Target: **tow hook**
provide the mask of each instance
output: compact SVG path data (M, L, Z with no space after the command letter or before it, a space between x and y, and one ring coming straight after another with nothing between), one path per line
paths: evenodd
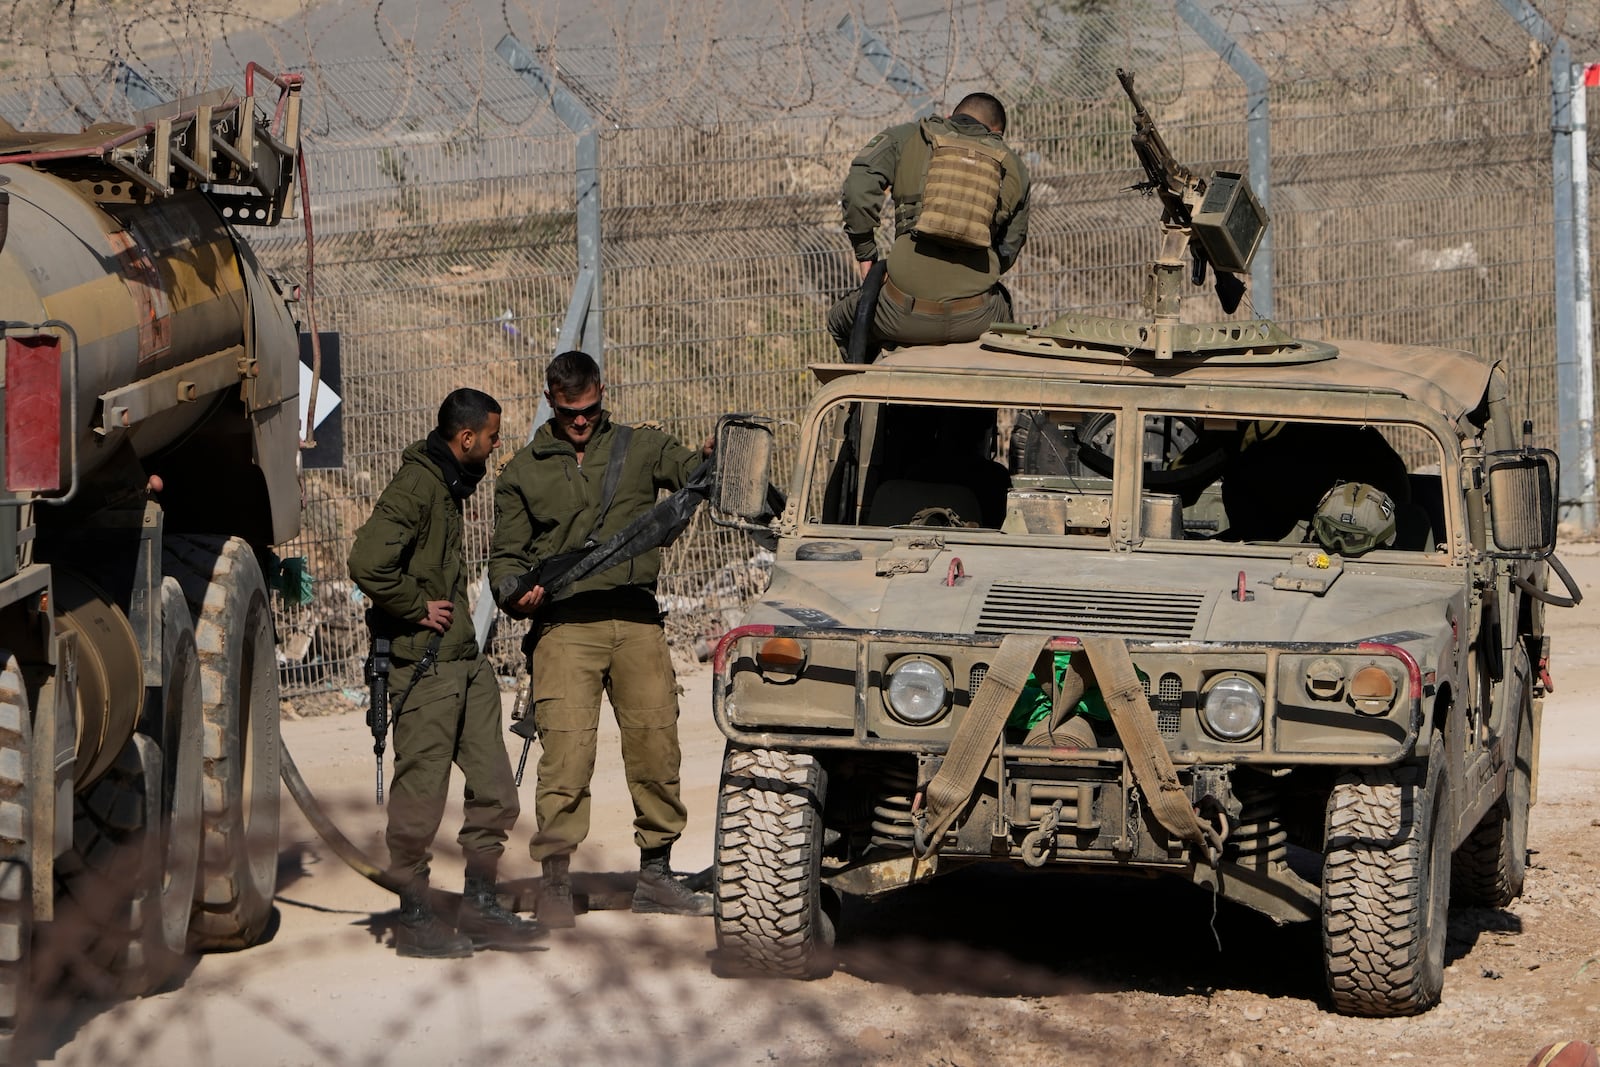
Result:
M1021 857L1026 865L1033 868L1042 867L1056 851L1056 833L1063 802L1058 799L1052 805L1049 811L1041 818L1040 825L1025 836L1020 845Z
M1200 799L1195 808L1205 835L1207 852L1213 864L1220 858L1223 847L1231 831L1229 819L1224 806L1214 795L1207 794Z

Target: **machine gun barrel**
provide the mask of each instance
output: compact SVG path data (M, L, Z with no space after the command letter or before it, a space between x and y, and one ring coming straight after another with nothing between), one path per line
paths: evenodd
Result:
M1147 176L1147 181L1136 187L1142 190L1156 193L1162 200L1166 221L1186 226L1190 220L1190 207L1184 195L1192 189L1197 193L1203 191L1192 172L1177 161L1165 143L1153 119L1135 90L1133 74L1119 68L1116 72L1117 78L1134 107L1134 132L1131 139L1132 145Z

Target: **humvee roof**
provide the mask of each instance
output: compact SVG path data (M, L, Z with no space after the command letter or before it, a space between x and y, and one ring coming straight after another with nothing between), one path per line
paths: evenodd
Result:
M1395 345L1358 341L1338 341L1336 357L1310 361L1239 364L1180 357L1169 360L1108 360L1107 354L1064 348L1044 354L1003 350L987 336L979 341L935 346L913 346L885 352L874 364L812 364L812 371L825 383L857 372L912 371L1064 377L1087 381L1168 380L1297 389L1316 388L1344 392L1384 392L1405 396L1456 422L1482 403L1495 365L1492 360L1463 351L1411 345Z

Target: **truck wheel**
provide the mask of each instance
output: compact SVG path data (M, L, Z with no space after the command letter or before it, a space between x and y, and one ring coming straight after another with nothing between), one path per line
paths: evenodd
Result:
M1521 896L1525 879L1533 749L1532 702L1526 685L1516 720L1517 733L1512 766L1508 767L1505 794L1493 805L1454 856L1452 867L1452 898L1458 905L1504 908ZM1524 661L1519 677L1529 678Z
M162 585L163 651L163 711L161 723L163 842L158 900L161 944L168 953L181 954L188 948L188 932L199 875L203 814L205 727L199 660L192 617L180 583L168 576Z
M1441 771L1443 743L1436 735L1429 765L1350 771L1339 777L1328 802L1321 904L1324 963L1333 1007L1342 1013L1365 1016L1410 1016L1427 1010L1438 1002L1442 989L1450 878L1449 836L1440 832L1448 809L1446 783Z
M28 698L18 663L8 650L0 650L0 1063L14 1063L13 1047L30 992L30 947L32 931L31 826L32 822L32 790L28 773L31 727Z
M169 537L163 559L168 573L177 578L194 614L204 725L201 872L188 933L190 948L201 950L242 948L258 940L270 920L276 881L278 821L278 689L272 616L262 573L249 545L239 538Z
M56 863L57 914L44 950L66 995L84 994L95 997L139 996L159 988L171 974L177 958L164 944L160 909L164 841L161 832L161 753L149 738L135 734L106 774L74 803L73 849Z
M825 909L820 864L823 841L822 813L827 776L813 754L764 749L742 749L729 746L725 754L717 814L715 927L719 951L718 972L724 974L764 974L796 978L820 977L832 970L827 954L834 941L834 920Z

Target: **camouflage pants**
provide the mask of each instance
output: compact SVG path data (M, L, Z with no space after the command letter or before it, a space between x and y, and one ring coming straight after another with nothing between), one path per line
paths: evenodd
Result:
M591 813L590 786L595 766L601 694L609 696L619 727L626 781L634 809L635 843L643 850L669 845L679 837L686 823L686 809L681 798L676 679L661 623L607 619L551 623L543 626L531 660L533 711L542 747L535 803L538 831L529 847L534 860L572 852L588 835Z
M483 658L436 664L414 687L394 727L395 768L390 791L386 840L390 854L390 872L401 882L428 875L432 843L444 815L452 763L464 774L464 820L457 837L470 873L491 877L520 810L504 736L498 680ZM409 684L415 665L396 660L391 678L396 694Z

